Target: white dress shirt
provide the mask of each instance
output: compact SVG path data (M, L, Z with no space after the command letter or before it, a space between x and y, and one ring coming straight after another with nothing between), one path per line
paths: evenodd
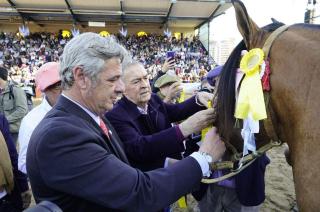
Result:
M31 136L34 130L42 119L43 119L47 112L51 110L51 108L52 108L48 102L45 97L44 97L40 105L37 106L30 111L23 119L20 126L18 138L19 147L18 168L18 169L24 173L27 173L26 168L26 159L27 149L30 139Z

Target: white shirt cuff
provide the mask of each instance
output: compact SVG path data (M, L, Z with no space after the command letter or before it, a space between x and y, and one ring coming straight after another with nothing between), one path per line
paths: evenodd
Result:
M168 162L169 158L167 157L166 157L164 165L164 169L165 168L169 166L169 160Z
M195 152L190 155L190 156L194 158L199 164L201 168L203 176L208 177L210 177L211 172L210 169L209 164L204 155L203 155L198 152Z

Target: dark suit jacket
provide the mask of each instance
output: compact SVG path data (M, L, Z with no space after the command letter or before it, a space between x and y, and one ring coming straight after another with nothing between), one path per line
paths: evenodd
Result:
M27 169L35 198L37 202L48 200L58 205L62 210L75 212L80 211L155 211L166 206L175 201L182 195L187 193L198 184L202 176L201 168L194 158L189 157L166 169L157 170L144 173L129 166L121 148L116 133L110 124L106 124L112 132L110 141L93 119L77 105L61 95L56 104L40 123L31 136L27 154Z
M147 171L163 167L164 163L166 157L171 157L177 159L181 159L181 154L184 150L183 140L184 140L183 136L178 134L176 128L172 127L171 123L183 120L198 111L206 108L196 105L194 97L180 104L165 104L156 94L152 94L151 98L148 104L148 115L141 114L136 105L125 97L122 98L112 110L106 113L106 117L114 127L124 144L127 155L131 165L143 171Z

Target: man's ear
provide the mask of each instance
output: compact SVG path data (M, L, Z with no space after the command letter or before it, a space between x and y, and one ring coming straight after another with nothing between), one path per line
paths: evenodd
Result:
M91 83L91 81L84 73L82 68L78 66L73 69L73 74L76 86L80 89L85 89L89 87L90 87Z

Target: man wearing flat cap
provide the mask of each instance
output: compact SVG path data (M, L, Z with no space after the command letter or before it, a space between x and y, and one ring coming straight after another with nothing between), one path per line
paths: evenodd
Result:
M157 93L158 96L166 103L177 103L181 92L182 92L182 89L180 80L178 76L171 74L165 74L163 75L155 81L154 86L155 87L159 89L159 90Z

